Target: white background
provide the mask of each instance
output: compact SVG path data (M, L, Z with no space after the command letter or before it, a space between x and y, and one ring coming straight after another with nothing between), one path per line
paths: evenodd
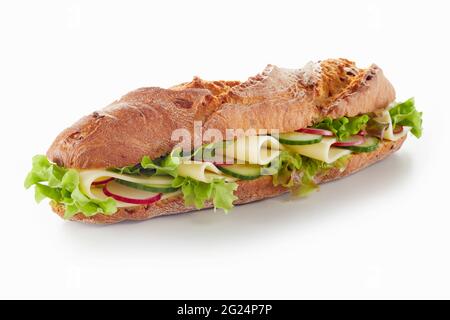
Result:
M0 5L0 77L1 143L0 298L361 298L450 298L449 142L449 11L448 1L241 1L75 1L3 1ZM424 111L424 136L421 140L408 139L401 151L390 158L354 176L321 187L321 191L303 200L290 201L283 197L237 208L229 215L211 211L161 218L139 223L124 223L112 226L93 226L62 221L45 204L35 205L32 191L24 191L22 184L34 154L44 153L58 133L80 117L108 104L128 91L143 86L167 87L198 75L206 79L244 79L259 72L269 63L297 69L310 60L347 56L364 67L374 62L381 66L396 88L399 100L415 96L419 108Z

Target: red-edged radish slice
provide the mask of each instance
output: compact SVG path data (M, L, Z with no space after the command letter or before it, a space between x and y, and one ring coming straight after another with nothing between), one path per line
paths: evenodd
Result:
M118 201L131 204L142 205L148 205L160 200L162 196L162 193L154 194L154 193L142 191L120 185L114 182L106 184L103 188L103 193L107 196L112 198Z
M95 186L102 185L107 183L115 179L111 177L112 178L103 179L105 180L100 180L92 182L92 185Z
M366 136L368 134L366 130L361 130L360 133L359 131L357 135L362 136Z
M333 132L332 132L328 130L315 128L301 128L303 129L299 129L295 131L304 133L313 134L325 136L332 136L334 135Z
M361 136L357 135L355 135L350 137L345 140L336 142L331 146L336 147L346 147L359 145L364 143L365 142L365 138Z
M393 128L393 133L396 134L402 133L403 131L403 126L397 125L399 126L395 126L394 130Z

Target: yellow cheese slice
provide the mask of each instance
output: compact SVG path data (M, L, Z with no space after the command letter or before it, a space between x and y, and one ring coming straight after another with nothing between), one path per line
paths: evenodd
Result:
M81 191L89 197L93 199L98 199L98 194L94 194L92 191L92 183L97 180L104 180L110 178L115 178L123 180L141 184L164 185L170 184L173 179L172 177L164 176L140 177L136 177L117 173L105 170L82 170L79 172L80 178L80 187Z
M332 144L336 142L336 138L330 138L324 137L319 143L307 145L283 145L287 148L302 155L318 160L330 163L334 162L340 158L347 155L351 153L351 151L346 149L331 147Z
M185 177L189 177L202 182L209 183L218 178L226 178L222 174L220 170L211 162L192 161L184 161L179 165L178 170L178 175Z
M252 164L265 165L271 162L275 158L279 156L282 147L278 140L270 136L245 136L229 142L225 146L224 150L217 150L217 154L225 154L226 158L233 158L238 160L237 163L248 163Z

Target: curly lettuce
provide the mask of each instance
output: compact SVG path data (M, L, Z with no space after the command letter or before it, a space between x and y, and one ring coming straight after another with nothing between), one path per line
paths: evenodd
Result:
M290 188L294 195L305 196L317 190L318 186L314 180L317 175L325 172L332 168L342 169L346 167L349 157L347 156L341 158L331 164L303 156L293 152L287 151L282 151L279 156L276 164L270 167L277 167L277 171L273 176L273 184L276 186L280 185L287 188Z
M289 188L293 187L296 183L296 175L302 166L302 159L301 155L293 152L287 151L282 151L278 157L274 160L270 167L274 169L273 175L272 179L275 186L280 185Z
M370 119L368 115L364 113L364 115L353 117L342 117L338 119L333 119L328 117L324 119L312 127L316 128L323 129L331 131L336 136L338 140L344 140L349 137L356 134L362 130Z
M107 215L114 214L117 210L115 199L110 198L103 200L91 199L82 193L79 187L80 178L78 172L73 169L66 169L49 162L46 156L42 155L33 156L32 169L25 179L24 186L28 189L35 185L35 198L38 203L47 197L56 203L60 203L65 205L65 213L64 218L69 219L78 213L82 213L88 217L101 213Z
M134 165L120 168L113 168L109 170L122 174L151 176L156 175L170 175L176 178L177 174L177 169L181 161L182 155L181 156L182 150L180 149L174 149L169 155L152 160L148 156L144 156L139 164Z
M189 177L185 177L177 176L172 183L172 187L181 188L186 206L194 205L197 209L201 209L205 207L205 201L212 200L214 207L217 208L222 209L227 213L233 206L233 202L238 199L234 194L238 187L236 183L232 182L227 182L222 179L215 179L212 183L207 183L195 180Z
M418 138L420 138L422 134L422 112L418 112L415 107L415 101L413 97L403 102L395 104L389 111L391 117L393 128L397 125L406 126L412 127L411 133Z

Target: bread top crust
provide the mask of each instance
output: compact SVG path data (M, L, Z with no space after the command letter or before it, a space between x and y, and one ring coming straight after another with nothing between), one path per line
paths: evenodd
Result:
M383 74L382 70L375 65L367 69L358 69L352 61L344 59L331 59L315 63L308 63L303 69L285 69L270 65L260 74L244 82L234 81L205 81L197 77L190 82L166 89L152 87L135 90L101 110L84 117L60 134L53 143L47 153L48 158L59 165L68 168L86 169L120 167L138 163L145 154L152 158L157 158L170 152L178 141L171 140L174 129L186 129L194 140L194 121L201 121L203 130L216 129L225 136L227 129L244 130L276 129L282 132L290 132L310 125L328 116L335 118L343 116L353 116L382 109L395 99L395 90ZM239 130L237 135L246 134Z

